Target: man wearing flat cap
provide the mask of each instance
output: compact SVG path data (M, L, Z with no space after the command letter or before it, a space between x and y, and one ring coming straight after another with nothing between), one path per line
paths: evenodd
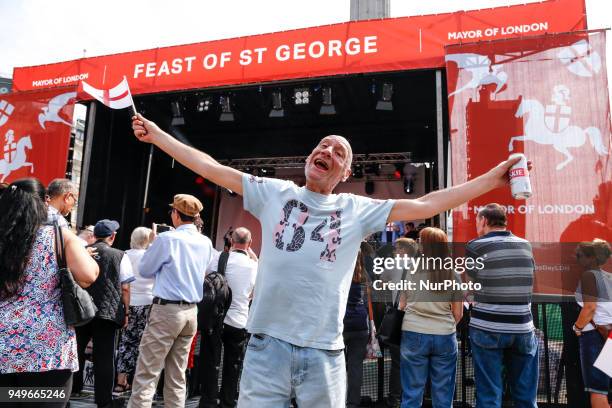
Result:
M185 194L179 194L174 196L170 214L175 230L162 233L156 237L143 256L139 268L143 277L156 278L153 292L154 298L148 321L142 337L130 401L127 407L150 407L161 370L165 368L164 381L164 407L184 407L186 391L185 384L185 375L190 347L197 328L197 305L203 298L204 275L213 253L212 243L209 238L199 233L193 222L203 208L202 204L196 197Z
M129 285L134 279L131 263L123 251L112 248L119 226L117 221L104 219L97 222L93 229L95 242L88 247L93 249L94 257L100 268L100 273L96 281L86 289L90 294L98 310L95 318L90 322L76 329L78 358L80 368L74 377L72 390L74 398L82 397L84 357L86 347L89 341L93 340L93 350L95 401L98 406L103 407L112 403L112 394L115 373L114 360L115 346L119 328L127 326L130 297Z

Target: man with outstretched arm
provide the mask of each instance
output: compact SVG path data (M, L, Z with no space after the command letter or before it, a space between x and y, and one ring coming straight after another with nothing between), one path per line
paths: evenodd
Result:
M196 173L243 196L245 209L259 219L262 229L262 245L252 307L246 327L252 335L247 348L240 385L239 407L285 407L294 396L299 407L339 407L345 404L346 377L342 335L344 314L353 270L361 240L376 231L381 231L388 222L430 218L491 190L506 185L508 169L518 160L504 161L488 172L466 183L415 199L381 200L350 194L332 194L333 189L351 175L352 149L346 138L335 135L324 137L307 158L305 166L306 184L303 188L289 181L251 176L221 164L205 153L183 144L163 131L154 123L139 115L132 122L134 133L139 140L153 144Z

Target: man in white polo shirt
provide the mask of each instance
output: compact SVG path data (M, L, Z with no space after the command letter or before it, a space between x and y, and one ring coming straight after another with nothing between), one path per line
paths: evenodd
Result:
M224 273L228 284L232 292L232 300L223 323L222 332L216 332L203 338L200 356L201 378L200 377L201 391L200 408L234 408L237 402L238 394L238 379L244 354L244 349L248 334L245 328L247 323L250 302L253 292L258 264L250 255L251 233L247 228L241 227L233 231L231 237L231 246ZM218 367L220 362L221 342L223 346L223 366L220 404L217 403L218 394ZM207 273L217 272L221 252L217 252L208 267Z

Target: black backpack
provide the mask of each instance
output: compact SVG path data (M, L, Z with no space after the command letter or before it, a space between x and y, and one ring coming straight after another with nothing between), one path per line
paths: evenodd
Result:
M232 302L232 293L225 277L225 270L229 256L229 252L222 252L219 257L218 267L216 272L212 272L205 277L203 288L203 298L198 307L198 323L201 333L209 335L222 328L223 321Z

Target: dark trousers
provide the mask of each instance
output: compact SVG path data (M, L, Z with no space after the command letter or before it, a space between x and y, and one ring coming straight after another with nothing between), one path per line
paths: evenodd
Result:
M79 365L79 370L74 377L73 392L81 392L83 385L83 374L85 349L90 339L93 341L93 356L95 403L100 407L112 403L112 394L114 385L115 367L115 360L114 356L116 345L118 329L117 324L112 321L94 318L91 322L83 326L76 328L77 346Z
M362 331L345 331L343 335L345 347L345 351L347 375L347 407L352 408L360 406L361 396L361 391L363 376L363 362L366 355L367 347L369 339L369 330Z
M218 406L224 408L232 408L236 407L238 396L238 382L244 356L246 341L248 336L245 329L240 329L224 324L222 333L214 333L210 335L203 334L200 349L200 379L201 395L199 408L214 408ZM218 387L218 375L222 345L224 350L223 361L222 382L220 404L216 405L219 396Z
M68 369L64 370L54 370L43 372L28 372L18 373L0 374L0 387L62 387L64 390L65 400L62 402L44 402L17 403L11 402L5 406L18 407L24 407L33 408L42 406L56 408L62 408L66 406L70 393L72 385L72 372Z
M397 346L389 346L389 349L391 357L391 369L389 381L389 400L394 403L401 401L402 394L402 390L400 372L400 348Z

